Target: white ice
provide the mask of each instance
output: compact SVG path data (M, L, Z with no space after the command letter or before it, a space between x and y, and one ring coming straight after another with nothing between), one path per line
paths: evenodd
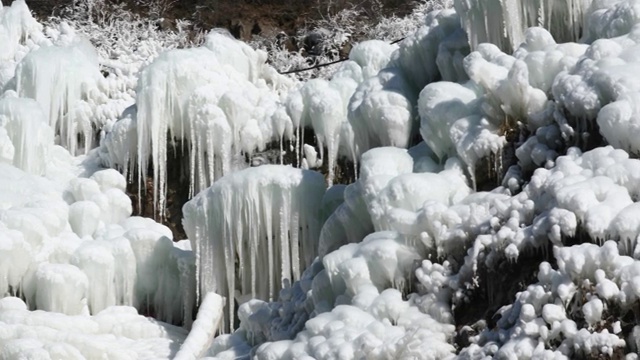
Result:
M324 179L320 173L276 165L264 165L243 170L224 177L190 201L183 208L185 229L196 255L198 290L200 295L212 291L225 298L224 330L234 329L235 307L234 302L241 304L252 298L274 300L280 288L299 279L302 272L312 262L317 252L317 241L320 229L320 206L325 190Z
M68 24L42 29L21 0L0 9L0 179L0 333L0 358L88 358L104 355L117 358L368 358L573 358L638 350L640 328L627 326L622 314L632 314L640 298L640 207L639 113L638 0L569 1L455 0L455 8L425 14L424 24L396 46L376 40L359 43L331 78L299 82L279 75L266 62L266 54L214 30L199 47L162 52L145 42L144 54L104 56ZM169 228L150 219L135 217L126 183L153 184L156 214L163 215L173 154L184 160L178 172L193 199L183 207L187 239L174 239ZM502 283L482 272L497 266L518 266L531 258L542 258L533 279L522 280L513 298L502 299ZM495 309L496 325L456 324L454 313L480 292ZM477 192L479 164L493 156L503 185L488 192ZM341 156L355 164L357 180L349 185L334 185L336 164ZM309 168L328 168L327 174L270 164L241 170L265 162L262 150L275 150L275 163L295 156L295 164ZM456 335L470 330L469 346L454 347ZM318 148L304 143L304 132L313 129ZM502 159L518 164L502 170Z

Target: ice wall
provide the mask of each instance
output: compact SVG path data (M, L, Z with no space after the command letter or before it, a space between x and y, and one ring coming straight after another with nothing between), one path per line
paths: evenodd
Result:
M299 278L301 273L311 263L317 252L317 241L320 228L320 207L325 188L324 179L320 173L284 166L266 165L247 169L223 177L210 188L202 192L183 207L184 218L183 223L196 254L198 287L199 295L212 291L226 298L224 325L226 331L234 328L235 308L234 302L243 303L250 298L273 300L279 289Z

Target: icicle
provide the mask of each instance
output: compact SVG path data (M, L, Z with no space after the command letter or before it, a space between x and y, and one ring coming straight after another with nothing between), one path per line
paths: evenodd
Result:
M300 167L301 165L300 157L301 147L301 143L300 139L301 133L301 128L299 127L297 128L296 129L295 147L296 157L296 167Z
M475 191L477 191L477 186L475 170L475 164L471 164L467 166L467 170L469 173L471 180L472 185L472 189Z
M280 252L282 259L281 274L280 278L282 287L282 281L290 278L293 272L295 278L299 278L299 273L296 272L299 260L295 258L292 258L290 248L297 246L293 243L297 243L297 239L289 237L289 220L292 213L297 214L296 210L286 206L282 206L282 204L291 204L291 194L282 192L280 195L279 202L281 210L278 217L277 232L279 233L280 245L281 245Z
M290 231L284 234L286 236L290 236L291 244L290 242L291 254L291 269L294 279L299 278L301 274L301 270L299 264L301 263L300 250L300 245L299 232L295 231L291 232ZM299 229L299 223L300 213L295 208L290 214L290 219L284 216L283 218L285 229Z
M302 126L300 136L301 134L300 141L300 148L299 152L301 152L303 151L304 143L304 138L305 128L303 127ZM300 166L301 166L301 162L297 165Z

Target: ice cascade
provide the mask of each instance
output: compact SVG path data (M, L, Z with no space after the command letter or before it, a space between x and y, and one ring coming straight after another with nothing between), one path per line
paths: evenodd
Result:
M198 289L200 295L212 291L226 298L224 330L233 329L235 308L234 300L241 304L250 298L273 300L283 286L299 279L301 272L310 265L317 252L317 241L320 229L319 209L325 190L325 181L320 173L276 165L266 165L243 170L224 177L190 201L183 207L185 230L196 254Z
M524 40L524 33L527 28L535 26L541 26L549 30L559 42L576 41L581 37L593 0L570 0L566 1L546 0L523 1L517 0L455 0L455 9L460 16L472 48L476 48L480 43L492 43L498 46L504 51L510 52L519 46Z
M89 102L97 93L98 84L102 77L99 69L97 56L93 47L87 40L79 39L70 45L66 46L50 46L42 47L29 53L17 67L15 77L7 87L15 90L20 97L32 98L38 102L47 116L49 124L56 134L60 136L59 144L68 149L73 156L81 146L85 155L92 147L94 131L90 115L92 111L92 107ZM77 139L82 134L82 143Z
M167 169L168 147L172 145L174 150L189 154L190 196L207 188L217 179L234 169L234 158L253 153L256 149L263 149L268 141L282 139L287 129L291 132L290 119L282 112L276 112L279 99L274 87L278 85L265 65L266 55L220 33L213 32L208 35L205 45L199 48L172 50L162 54L150 65L141 72L137 91L135 123L128 122L129 127L135 126L136 132L126 130L114 134L107 139L107 145L132 141L124 140L118 136L136 136L137 156L126 157L127 163L118 163L118 159L111 159L112 165L133 168L137 165L138 181L141 186L146 178L149 165L153 167L154 205L159 216L164 215Z
M8 137L8 141L1 141L0 149L0 159L5 158L15 166L27 172L38 175L43 175L46 169L48 154L53 144L53 132L46 122L46 118L39 106L34 100L28 99L8 98L0 98L0 139L3 133Z

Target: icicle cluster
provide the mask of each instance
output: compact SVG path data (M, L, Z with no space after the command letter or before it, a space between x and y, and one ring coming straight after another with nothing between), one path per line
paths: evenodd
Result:
M472 48L476 48L480 43L493 43L505 51L510 52L517 48L524 40L524 32L528 27L541 26L549 30L559 42L578 41L586 25L586 21L592 6L593 0L570 0L566 1L542 0L521 1L517 0L455 0L455 8L461 18Z
M5 94L4 99L0 97L0 134L5 134L8 139L1 142L0 158L27 172L38 175L44 175L46 170L50 152L53 145L53 132L46 121L46 118L37 102L31 99L15 98Z
M207 188L218 178L241 166L235 163L236 158L264 149L267 142L291 136L291 122L284 112L277 112L279 98L272 88L287 85L273 82L285 80L278 78L271 78L268 69L263 71L266 54L252 49L246 45L220 33L211 33L203 47L165 52L141 72L138 84L135 121L136 133L127 130L114 134L107 140L106 145L132 141L122 140L122 136L136 135L137 156L117 157L110 162L123 167L133 167L131 163L137 164L138 180L142 185L150 163L153 169L154 191L154 204L160 217L164 214L166 186L168 146L172 146L178 153L189 152L189 175L191 196ZM117 161L126 160L126 164Z
M322 174L285 166L266 165L240 171L224 177L183 207L185 229L196 253L198 287L200 295L212 291L226 297L225 330L233 329L235 314L235 301L242 303L251 298L273 300L277 295L279 289L299 278L301 273L310 264L317 252L317 241L320 228L319 210L325 187Z
M16 0L11 3L11 6L2 6L0 3L0 43L2 46L2 51L0 54L0 91L14 75L16 65L29 50L37 46L37 44L44 40L44 36L42 33L42 25L32 17L29 9L24 0Z

